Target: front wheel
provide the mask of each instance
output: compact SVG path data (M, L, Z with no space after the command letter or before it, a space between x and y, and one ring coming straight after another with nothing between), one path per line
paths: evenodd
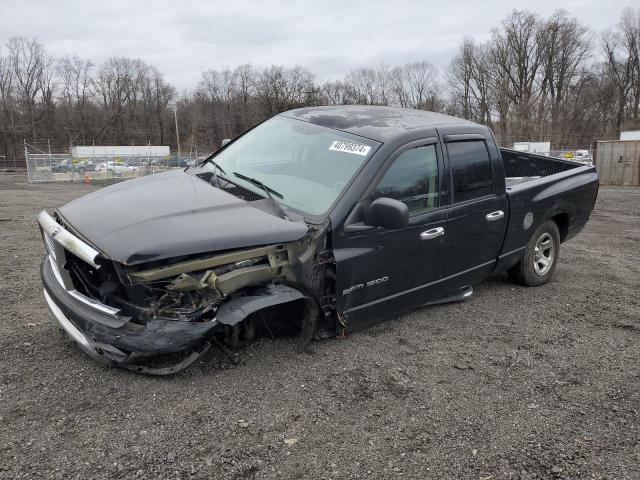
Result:
M543 223L532 236L527 245L525 254L521 261L509 271L510 277L517 283L526 286L537 286L545 284L551 279L555 270L559 258L560 244L560 237L557 225L554 221L550 220Z

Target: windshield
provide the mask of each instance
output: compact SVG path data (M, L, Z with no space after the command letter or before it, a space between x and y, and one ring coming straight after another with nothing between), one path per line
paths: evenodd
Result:
M273 191L280 193L277 200L281 205L295 209L309 215L318 216L327 212L336 199L359 168L374 152L380 144L374 141L303 121L277 116L256 127L215 155L213 159L226 173L225 178L262 195L264 190L240 176L257 180ZM212 172L215 168L212 163L206 163L202 168ZM216 173L222 175L219 168Z

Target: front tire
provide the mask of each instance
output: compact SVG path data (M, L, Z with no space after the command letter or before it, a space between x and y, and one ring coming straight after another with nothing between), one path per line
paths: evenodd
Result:
M521 285L528 286L537 286L545 284L550 280L554 273L558 262L560 250L560 236L557 224L554 221L550 220L543 223L534 233L528 243L526 249L525 254L521 261L508 272L512 280Z

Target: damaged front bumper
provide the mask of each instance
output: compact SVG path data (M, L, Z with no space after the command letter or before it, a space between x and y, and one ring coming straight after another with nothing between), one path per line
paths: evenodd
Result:
M315 312L315 301L298 289L272 280L280 276L286 265L282 259L283 246L266 247L215 256L135 273L144 280L180 274L175 269L186 272L199 269L204 262L207 269L221 262L236 261L243 262L257 255L262 255L269 261L264 265L251 265L217 276L208 271L207 279L213 278L215 286L225 297L215 305L215 316L192 321L187 317L168 317L162 313L142 314L143 307L135 315L130 307L126 313L115 305L103 303L107 296L89 296L78 290L67 266L70 259L77 258L96 270L107 267L103 255L83 240L66 229L46 212L40 212L38 220L47 252L41 266L41 274L44 287L44 297L60 328L89 356L108 365L120 367L152 375L168 375L184 369L193 363L214 344L226 351L216 339L216 335L236 326L250 315L266 308L299 300L306 300L308 312ZM177 279L183 282L186 276L180 275ZM307 315L309 322L314 317Z
M206 322L185 322L176 320L156 318L147 320L145 324L134 323L125 318L104 311L86 302L78 295L72 295L59 280L58 268L48 255L43 261L41 269L45 299L58 324L78 346L83 351L91 357L110 366L117 366L153 375L165 375L177 372L189 366L208 350L210 345L208 339L219 325L216 319Z
M187 367L208 350L211 333L219 325L216 319L204 322L187 322L173 319L153 318L138 319L142 322L132 322L130 317L123 315L120 309L107 305L76 290L68 271L64 267L69 252L97 269L101 268L98 258L100 253L91 246L67 230L45 211L37 216L47 253L41 265L41 273L44 289L44 297L59 326L76 343L78 347L92 358L108 365L121 367L148 374L163 375L174 373Z

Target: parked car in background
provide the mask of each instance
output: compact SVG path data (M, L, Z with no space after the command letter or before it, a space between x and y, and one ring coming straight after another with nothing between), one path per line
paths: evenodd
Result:
M175 167L184 168L190 165L188 164L189 159L181 157L182 158L174 157L170 157L172 158L167 161L167 166L177 168Z
M574 160L580 162L580 163L591 164L592 162L592 157L591 153L587 150L576 150Z
M82 160L77 163L73 166L78 173L83 174L86 172L92 172L96 170L96 163L95 163L91 160Z
M95 171L96 164L89 159L81 160L65 159L56 164L52 164L51 169L52 173L76 173L83 174L89 171Z
M119 175L123 173L138 171L138 167L130 165L124 162L105 162L100 164L96 165L95 170L97 172L101 172L106 171L113 175Z
M72 168L72 164L70 160L66 159L56 163L52 163L51 168L52 173L67 173L73 171Z

